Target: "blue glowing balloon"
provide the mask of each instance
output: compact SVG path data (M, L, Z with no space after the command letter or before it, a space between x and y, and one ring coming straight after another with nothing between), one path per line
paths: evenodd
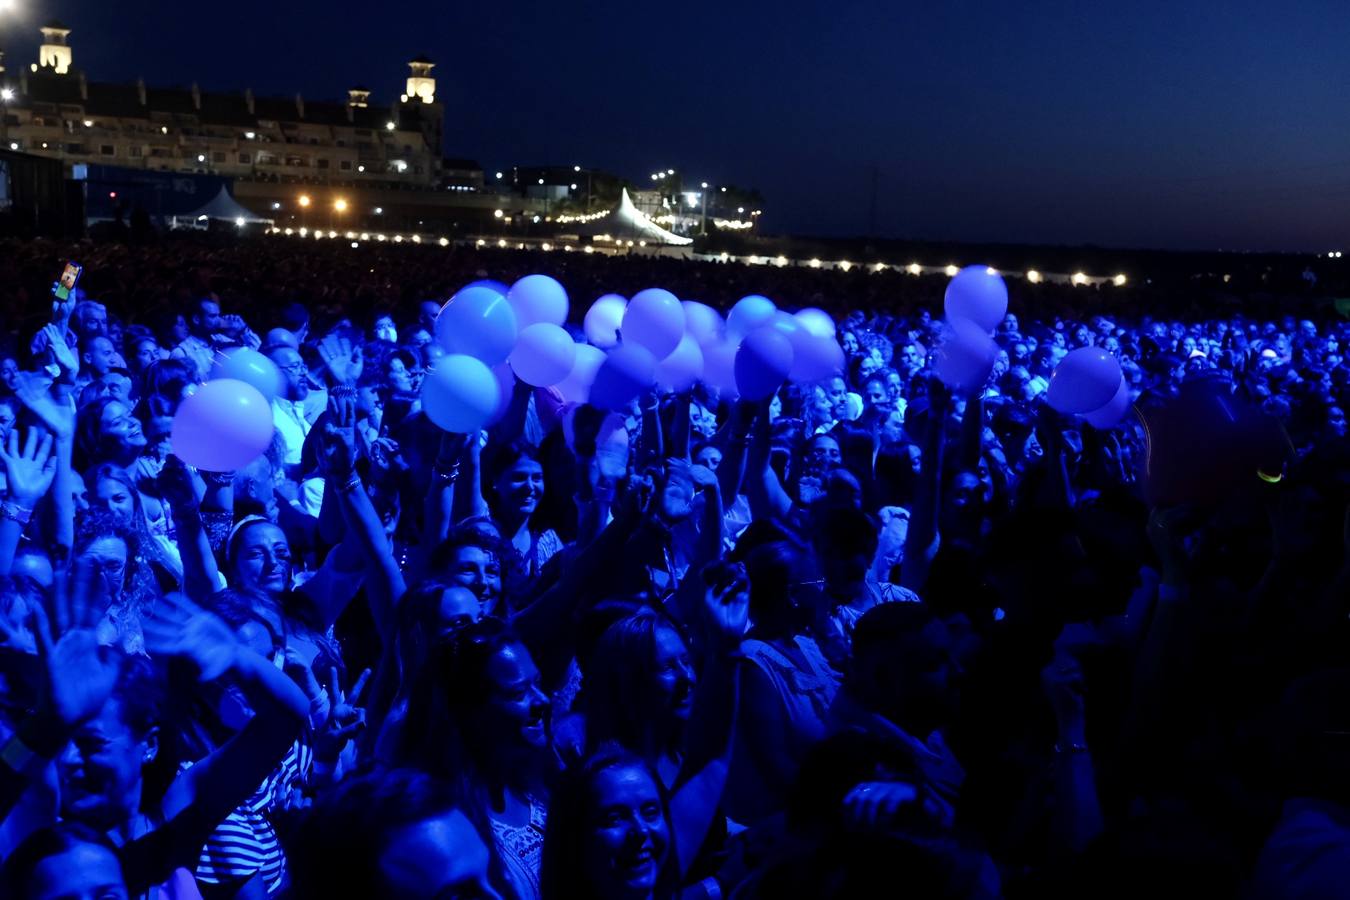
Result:
M982 265L964 267L953 277L947 287L944 300L944 307L948 320L966 319L973 322L988 332L992 332L1007 314L1008 300L1007 287L1001 275Z
M436 337L439 344L451 355L460 354L472 356L491 366L505 361L515 346L518 328L515 314L505 295L484 286L463 288L443 306L436 320Z

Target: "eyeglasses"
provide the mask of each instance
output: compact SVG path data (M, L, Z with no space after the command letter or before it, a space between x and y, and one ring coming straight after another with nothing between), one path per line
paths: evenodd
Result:
M278 366L281 371L294 375L302 375L307 373L308 368L302 361L288 365Z

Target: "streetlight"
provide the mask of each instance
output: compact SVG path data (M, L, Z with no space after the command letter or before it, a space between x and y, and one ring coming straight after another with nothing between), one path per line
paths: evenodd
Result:
M307 195L303 194L299 196L298 201L299 205L303 208L308 208L311 203L311 198Z
M392 121L386 122L386 128L388 131L392 131L396 130L396 123Z
M378 206L373 209L374 215L383 215L383 208Z
M339 197L334 201L334 208L336 212L341 213L345 212L349 207L346 199Z
M0 100L7 102L12 101L15 97L15 93L12 88L7 88L0 89Z

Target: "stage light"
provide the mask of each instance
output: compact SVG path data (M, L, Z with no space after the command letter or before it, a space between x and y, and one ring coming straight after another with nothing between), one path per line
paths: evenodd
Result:
M246 225L244 217L236 217L235 223L238 228L242 228Z
M302 194L298 199L299 205L303 208L307 208L311 205L311 200L309 196Z
M347 201L343 198L337 198L334 203L334 208L336 212L341 213L345 212L348 207Z

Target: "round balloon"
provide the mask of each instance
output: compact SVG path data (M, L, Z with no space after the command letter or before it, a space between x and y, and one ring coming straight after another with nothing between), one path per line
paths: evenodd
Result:
M1087 413L1105 406L1117 392L1122 376L1118 361L1108 352L1098 347L1082 347L1069 352L1054 370L1046 394L1047 402L1056 410L1066 413Z
M1088 423L1099 429L1108 429L1113 427L1125 417L1131 406L1131 397L1128 384L1122 375L1119 387L1110 401L1101 408L1084 414L1084 417Z
M618 331L623 319L627 305L627 299L615 294L607 294L597 299L585 315L583 327L588 340L597 347L607 349L619 344Z
M793 363L790 376L793 381L799 383L811 383L825 380L842 374L845 366L845 357L842 348L834 337L806 333L804 328L793 345Z
M773 301L760 295L745 296L735 304L728 315L726 331L728 338L736 344L752 331L769 322L777 311Z
M201 385L181 402L172 422L171 433L172 452L189 465L212 472L227 472L242 468L256 459L270 447L273 435L273 417L270 405L257 388L239 379L217 379Z
M702 376L704 363L703 352L696 340L689 334L685 334L680 341L675 350L658 363L655 372L656 384L663 389L679 393L688 390Z
M596 347L586 344L575 345L575 357L572 369L566 377L555 386L567 402L579 404L587 402L598 370L605 360L605 353Z
M478 279L467 284L461 289L466 289L472 287L485 287L505 296L509 293L510 287L503 282L491 279Z
M982 326L964 319L956 319L948 322L944 338L934 350L933 364L935 373L942 382L957 391L972 391L984 386L990 375L997 357L998 347Z
M671 292L657 288L642 290L630 300L621 322L621 332L624 343L644 345L658 360L669 355L679 343L685 331L685 319L684 310L679 300Z
M599 368L591 388L589 402L598 408L614 411L626 409L632 401L652 386L657 361L649 350L640 345L624 343L612 349L604 362Z
M568 315L569 303L566 291L556 279L546 275L535 274L523 277L511 287L507 297L516 315L518 328L523 330L534 323L545 323L557 326L563 325Z
M734 365L735 380L740 396L750 400L762 400L773 396L789 375L793 360L792 340L770 322L747 334L737 350Z
M717 391L721 396L734 398L739 395L735 374L735 363L738 347L728 341L719 341L703 348L704 366L703 381L709 387Z
M945 292L944 307L949 320L965 319L975 323L988 332L992 332L1007 314L1008 298L1006 285L1001 275L982 265L963 267L950 281Z
M462 289L443 306L436 320L436 338L449 355L466 355L474 357L491 367L508 359L517 339L517 324L515 314L505 296L487 287L478 286Z
M231 379L245 382L258 390L269 403L282 393L284 385L282 374L275 364L264 354L246 347L240 347L227 350L217 356L210 374L210 380Z
M686 331L701 347L720 339L725 328L725 323L720 314L710 306L697 301L682 301L685 314Z
M423 408L432 422L444 431L469 434L481 430L497 412L501 401L501 389L496 376L481 359L463 354L450 354L440 359L424 378L421 395Z
M511 368L519 379L527 384L538 387L547 387L559 383L571 372L576 356L576 344L565 330L557 325L541 322L522 328L515 348L510 355Z
M809 334L832 338L836 338L836 325L832 317L822 310L815 308L805 308L796 313L795 317L799 323Z

